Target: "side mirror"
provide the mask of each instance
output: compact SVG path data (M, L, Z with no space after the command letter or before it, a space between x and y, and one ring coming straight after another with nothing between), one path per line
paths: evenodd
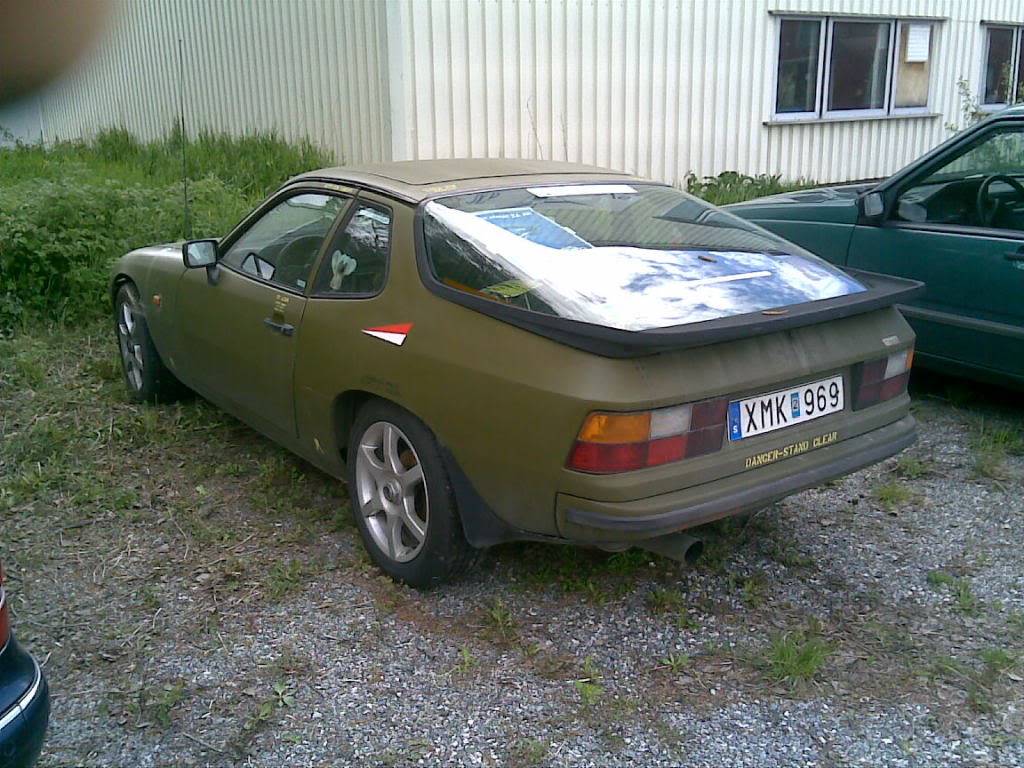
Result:
M870 192L862 198L862 209L864 218L872 222L876 222L881 218L884 213L884 200L881 192Z
M212 239L186 241L183 245L181 250L186 268L210 267L216 264L218 255L217 248L217 241Z

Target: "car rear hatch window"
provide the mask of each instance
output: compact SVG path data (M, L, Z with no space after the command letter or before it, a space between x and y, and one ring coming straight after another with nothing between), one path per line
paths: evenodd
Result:
M769 313L795 305L865 292L863 283L813 255L753 225L663 184L610 183L537 186L468 193L431 200L423 207L424 254L433 280L450 289L531 313L623 331L639 332L717 320L754 312Z

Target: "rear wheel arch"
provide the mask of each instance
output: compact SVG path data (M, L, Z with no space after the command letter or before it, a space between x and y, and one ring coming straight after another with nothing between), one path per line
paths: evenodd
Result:
M332 406L332 421L337 448L343 460L347 462L347 447L351 431L360 410L371 401L380 401L394 406L401 409L421 422L431 434L440 446L444 443L431 424L421 415L404 403L373 391L358 389L349 389L336 396Z
M450 449L429 423L414 411L402 403L370 391L362 390L347 390L336 397L333 406L334 435L338 450L347 468L348 462L347 449L352 428L361 408L374 401L384 402L401 409L421 422L436 442L453 488L459 515L465 536L474 547L485 548L502 542L526 540L549 540L548 536L531 534L515 527L498 517L488 503L482 498Z
M347 449L349 436L357 414L361 407L371 400L378 399L392 402L370 391L353 389L343 392L336 397L332 406L332 421L337 450L341 456L343 461L348 462Z

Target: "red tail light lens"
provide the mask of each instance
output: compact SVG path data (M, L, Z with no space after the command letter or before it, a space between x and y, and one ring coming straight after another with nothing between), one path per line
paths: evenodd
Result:
M0 648L4 647L9 639L10 631L10 624L9 609L6 598L6 593L4 587L4 574L2 565L0 565Z
M908 348L887 357L861 363L855 366L852 372L854 391L853 409L857 410L889 400L906 391L914 354L913 348Z
M728 401L723 398L639 413L618 413L594 412L587 417L571 450L567 465L571 469L596 474L619 473L674 462L714 452L721 448L725 426Z

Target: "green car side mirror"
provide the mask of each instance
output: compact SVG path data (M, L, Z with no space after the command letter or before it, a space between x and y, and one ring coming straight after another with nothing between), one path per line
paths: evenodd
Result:
M866 220L872 223L878 223L884 213L885 209L883 195L879 192L870 192L862 198L861 203L863 215Z

